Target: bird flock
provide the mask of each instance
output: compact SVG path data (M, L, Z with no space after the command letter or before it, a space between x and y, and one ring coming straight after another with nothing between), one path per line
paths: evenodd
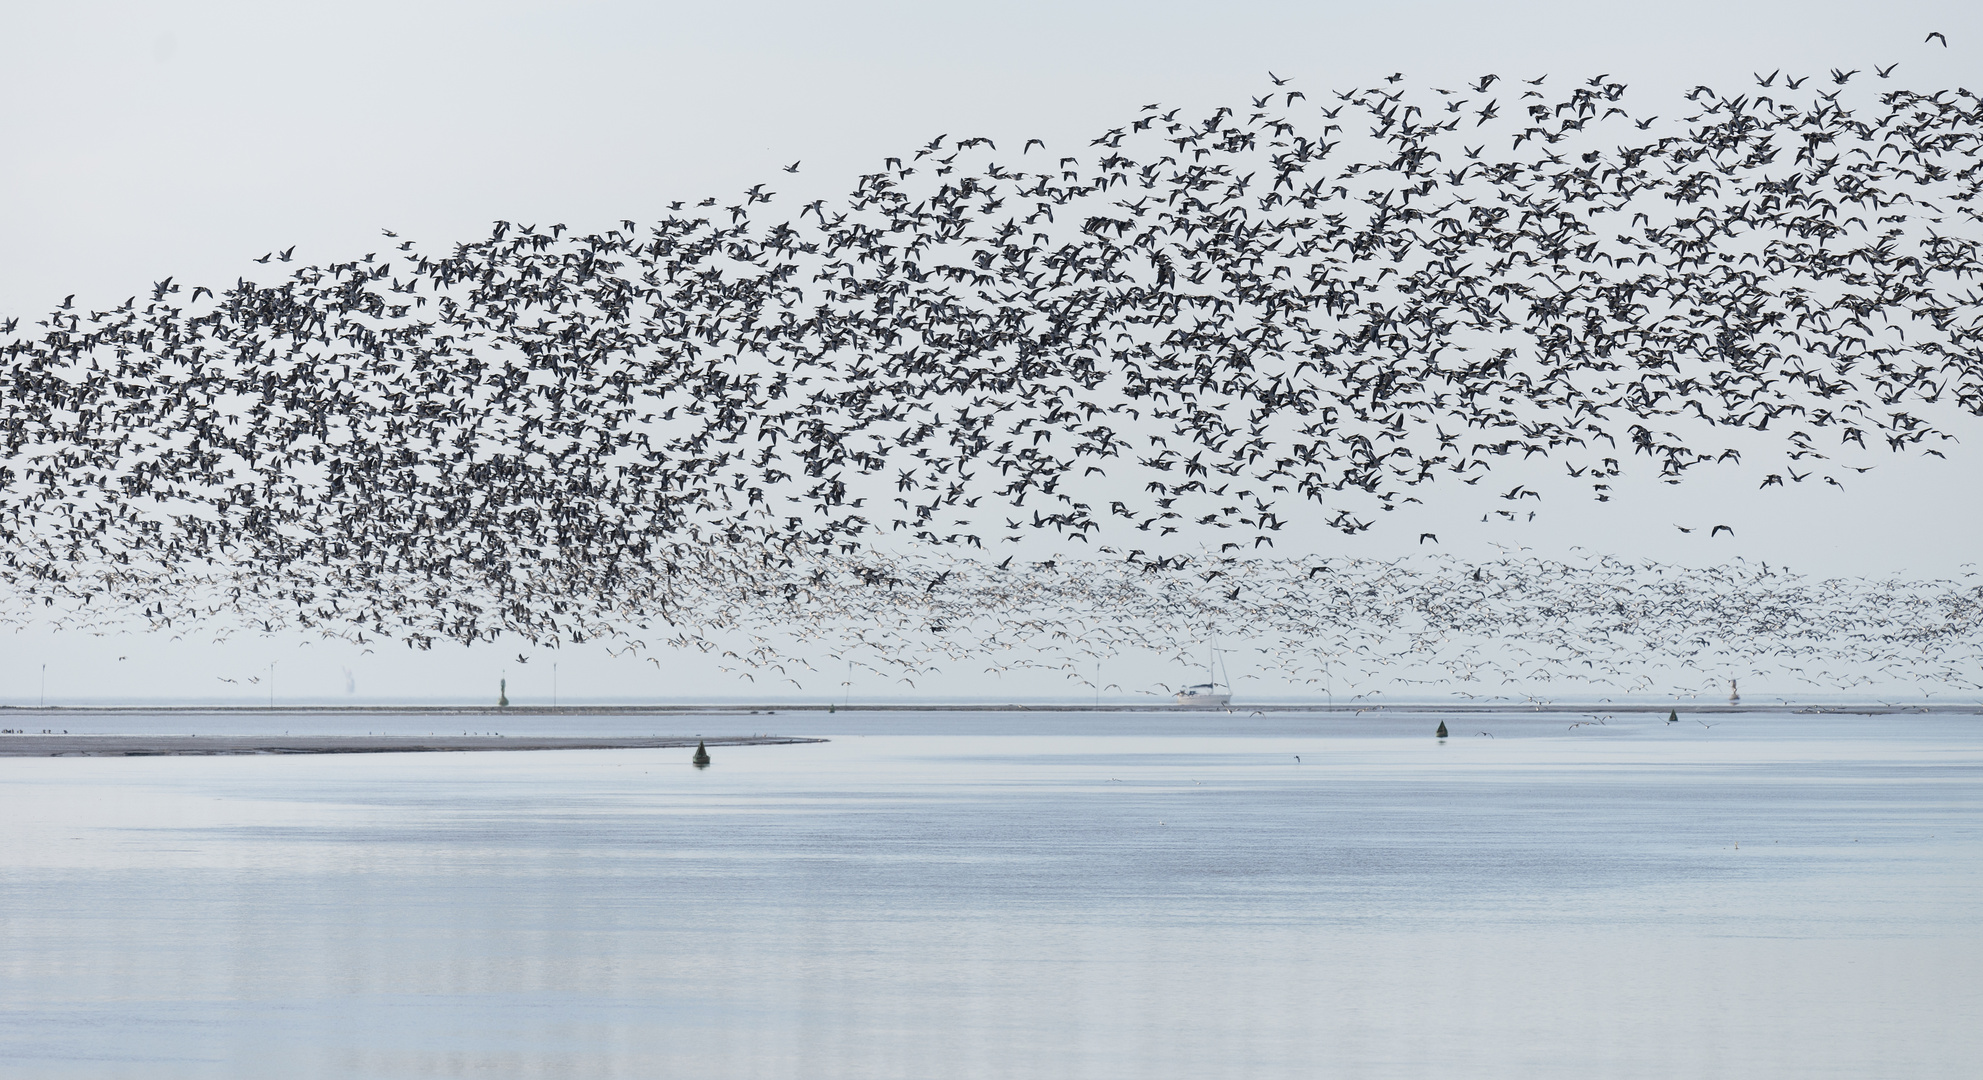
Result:
M710 628L841 636L908 674L1041 638L1075 643L1057 663L1119 647L1183 649L1217 625L1257 628L1277 661L1411 663L1481 633L1532 650L1535 664L1626 678L1638 658L1712 647L1740 662L1793 643L1938 672L1974 660L1975 582L1807 582L1775 572L1612 563L1301 560L1277 555L1277 540L1374 529L1386 512L1510 472L1503 521L1529 521L1548 498L1613 499L1627 469L1677 484L1701 467L1746 472L1761 489L1809 481L1847 487L1883 453L1937 454L1982 414L1983 99L1969 90L1906 90L1888 68L1794 76L1773 72L1639 106L1618 80L1483 77L1449 87L1377 86L1310 93L1279 77L1230 108L1144 107L1073 152L945 134L887 160L840 198L784 198L770 182L601 230L498 221L489 235L433 254L389 232L377 251L312 263L272 250L230 287L159 281L128 299L0 320L0 618L199 633L301 626L357 640L703 643ZM1079 557L999 561L1001 544L1034 536L1077 547ZM789 662L774 651L729 651L759 668ZM1469 664L1450 648L1430 665L1448 677Z
M1096 664L1126 655L1155 655L1188 672L1202 670L1206 646L1217 644L1242 677L1274 692L1328 691L1348 699L1387 688L1446 689L1474 698L1511 686L1690 695L1752 677L1786 690L1881 688L1909 682L1947 693L1983 690L1983 574L1969 567L1940 579L1809 578L1778 566L1741 560L1707 569L1588 553L1554 560L1511 548L1490 561L1465 561L1441 555L1370 558L1110 557L1000 564L946 557L829 558L779 582L761 581L704 598L698 609L716 616L692 633L676 630L668 645L695 647L742 671L770 672L800 685L806 656L827 656L906 685L989 657L992 671L1041 668L1090 685Z

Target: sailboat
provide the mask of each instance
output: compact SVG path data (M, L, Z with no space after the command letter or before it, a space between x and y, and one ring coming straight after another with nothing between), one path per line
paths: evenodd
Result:
M1217 682L1213 667L1217 650L1208 644L1208 678L1214 681L1183 687L1176 695L1176 703L1181 706L1192 707L1223 707L1229 705L1231 699L1229 676L1224 684Z

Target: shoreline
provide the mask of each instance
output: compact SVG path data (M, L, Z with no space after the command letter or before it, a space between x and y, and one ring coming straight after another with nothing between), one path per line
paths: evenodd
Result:
M415 704L409 705L301 705L287 706L196 705L0 706L0 717L65 717L133 715L296 715L463 716L625 716L732 717L794 713L821 714L875 712L989 713L1254 714L1308 713L1334 715L1377 713L1425 714L1588 713L1663 713L1676 709L1694 713L1742 714L1763 713L1882 715L1892 714L1983 715L1983 703L1793 702L1731 704L1708 702L1506 702L1241 703L1219 707L1181 706L1167 703L1127 704L954 703L841 705L837 704L534 705L488 706Z
M18 734L0 737L0 757L124 757L280 755L637 749L787 745L828 742L822 738L757 735L718 737L680 736L626 737L369 735L263 736Z

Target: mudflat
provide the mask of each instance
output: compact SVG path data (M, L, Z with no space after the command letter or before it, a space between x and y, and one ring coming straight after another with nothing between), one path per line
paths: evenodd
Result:
M704 744L711 747L797 744L828 741L818 738L759 735L720 737L679 736L595 737L471 735L451 736L427 735L314 735L292 736L246 735L89 735L11 734L0 736L0 757L107 756L196 756L278 754L340 754L475 751L516 751L683 748Z

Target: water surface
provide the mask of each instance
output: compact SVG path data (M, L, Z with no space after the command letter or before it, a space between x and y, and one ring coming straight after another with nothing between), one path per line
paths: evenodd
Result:
M1702 723L1526 714L1446 718L1454 737L1437 743L1425 716L845 713L693 720L709 734L832 735L831 744L731 749L697 772L681 750L315 757L0 760L6 855L0 909L0 1071L31 1077L327 1077L1626 1076L1968 1076L1982 1047L1983 731L1976 717L1737 715ZM501 718L520 732L679 734L679 717ZM430 730L434 718L365 715L354 730ZM188 718L124 716L116 730L183 730ZM269 730L268 718L214 717L198 730Z

